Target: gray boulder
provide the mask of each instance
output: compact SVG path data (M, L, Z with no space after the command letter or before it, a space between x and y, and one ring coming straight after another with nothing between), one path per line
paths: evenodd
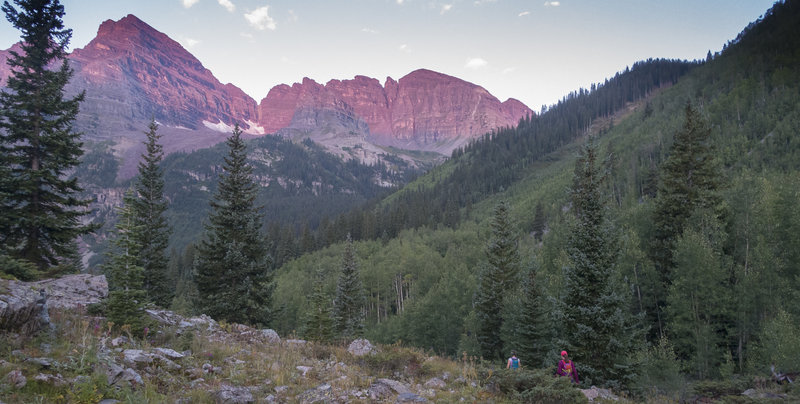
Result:
M348 348L348 352L353 355L357 357L375 353L375 347L366 339L360 338L362 339L357 339L351 342Z
M331 385L326 383L311 389L305 391L296 397L296 400L301 403L307 404L318 403L328 403L332 401L334 397L334 393Z
M79 274L35 282L24 282L9 280L0 281L0 325L0 329L15 331L28 334L52 327L49 321L48 309L71 309L100 302L108 293L108 286L104 275L96 276L85 274Z
M130 368L124 368L112 362L106 365L106 372L107 380L109 385L130 385L135 386L143 384L143 379L136 371Z
M425 387L434 389L438 389L440 390L445 388L446 387L446 383L442 380L438 378L435 377L430 379L425 383Z
M47 384L55 386L62 386L68 383L60 373L55 375L49 374L41 373L34 376L34 380Z
M137 367L142 367L152 363L153 361L153 356L144 352L143 350L133 349L127 349L123 351L123 361L130 366Z
M7 374L5 378L6 382L13 387L17 389L23 388L27 383L27 378L23 374L21 370L13 370Z
M271 344L276 344L280 343L281 339L277 332L271 329L263 329L259 331L261 337Z
M391 379L381 378L383 379L378 379L376 383L381 383L386 385L398 394L407 393L412 392L407 386L400 382Z
M594 400L613 401L618 401L620 398L613 394L609 389L598 388L592 385L590 389L579 389L585 395L589 402L593 402Z
M167 358L171 360L176 360L181 359L185 356L183 354L169 348L165 348L157 347L152 350L158 355Z
M402 393L398 394L397 401L398 403L411 402L428 402L428 399L419 395L418 395L414 393L408 392L406 393Z
M224 384L222 384L216 394L216 403L235 404L243 404L254 403L255 401L253 396L249 389L245 387L236 387Z

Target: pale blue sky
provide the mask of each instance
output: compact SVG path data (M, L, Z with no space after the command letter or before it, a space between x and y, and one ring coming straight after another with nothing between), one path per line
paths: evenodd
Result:
M702 59L710 49L714 53L773 5L773 0L533 0L347 0L285 1L271 0L62 0L66 10L65 24L73 30L72 48L83 47L94 37L100 22L133 14L181 43L224 83L232 83L260 101L275 84L300 82L306 76L324 84L331 79L349 79L358 74L384 80L388 75L396 79L418 68L431 69L481 85L500 99L517 98L535 110L554 103L569 92L604 80L639 60L650 58ZM20 37L5 19L0 24L0 48L6 49Z

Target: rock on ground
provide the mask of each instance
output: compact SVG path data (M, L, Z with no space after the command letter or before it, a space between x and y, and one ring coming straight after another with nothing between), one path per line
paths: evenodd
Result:
M35 282L24 282L9 280L0 282L0 329L9 330L17 330L24 333L33 333L50 326L48 309L71 309L100 302L108 293L108 285L104 275L96 276L85 274L79 274Z
M272 344L276 344L280 343L281 340L277 332L271 329L263 329L259 331L261 335L268 343Z
M425 383L425 387L434 389L438 389L440 390L445 388L446 387L446 383L442 380L438 378L434 377L429 380Z
M587 398L590 403L597 399L616 401L618 401L619 397L613 394L609 389L598 388L592 385L590 389L579 389Z
M348 348L348 352L357 357L375 353L375 349L373 345L366 339L357 339L351 342Z
M319 403L327 403L331 402L334 398L334 393L331 385L326 383L305 391L297 396L296 399L299 402L304 404Z
M429 402L426 398L410 392L406 392L408 393L402 393L398 394L397 401L398 402L400 403L405 402Z
M216 403L235 404L243 404L254 403L255 401L251 392L247 387L236 387L224 384L222 384L216 394Z

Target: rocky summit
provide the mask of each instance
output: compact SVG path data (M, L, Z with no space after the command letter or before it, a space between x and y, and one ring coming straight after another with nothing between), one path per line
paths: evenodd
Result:
M516 125L521 118L534 113L526 106L514 98L501 102L482 87L451 76L420 68L397 80L388 77L383 85L376 79L358 75L353 80L332 80L323 86L308 78L291 86L281 85L274 87L259 104L259 122L267 133L289 128L308 126L308 121L298 121L293 118L309 109L317 111L336 111L335 116L354 124L360 121L365 122L369 132L365 134L369 140L377 144L395 146L408 149L437 151L446 153L477 136L487 133L496 128ZM320 127L323 122L313 122Z
M320 139L335 137L342 141L321 142L331 148L356 137L356 142L449 154L453 149L496 128L516 125L520 119L534 112L515 98L501 102L482 87L448 75L424 69L416 70L397 80L387 77L382 85L377 79L361 76L348 80L331 80L323 85L307 78L291 85L283 84L273 87L260 104L233 84L223 84L196 58L177 42L133 15L129 15L117 21L107 20L101 24L95 38L84 47L76 50L68 57L76 73L67 88L68 95L86 91L86 97L75 125L90 140L114 139L119 157L138 156L141 134L152 117L161 124L166 152L207 147L224 139L237 122L247 134L277 133ZM0 65L0 85L4 85L11 72L6 63ZM15 47L0 52L0 63L6 59Z

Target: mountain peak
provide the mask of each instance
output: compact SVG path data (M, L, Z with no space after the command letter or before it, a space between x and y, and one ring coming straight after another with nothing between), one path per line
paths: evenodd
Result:
M103 22L98 29L97 36L83 49L88 51L93 48L100 50L108 50L112 49L129 51L133 47L142 46L148 49L161 49L165 48L174 49L179 49L188 54L179 43L173 40L163 33L159 31L132 14L129 14L117 21L109 20Z

